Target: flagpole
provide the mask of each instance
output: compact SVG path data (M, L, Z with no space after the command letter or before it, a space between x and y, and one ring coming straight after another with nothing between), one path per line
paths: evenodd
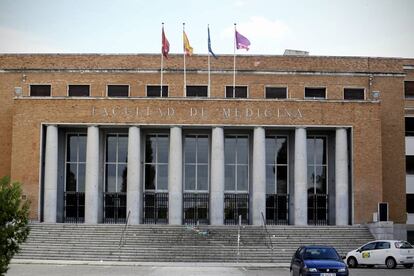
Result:
M233 70L234 68L233 77L233 97L235 97L235 92L236 76L236 23L234 23L234 31L235 29L234 36L234 53Z
M210 53L209 48L208 50L208 77L208 97L210 97L211 93L210 86L211 86L210 82L211 84L210 73ZM209 34L209 24L208 27L208 39L210 39ZM209 42L208 40L208 47L209 47L210 40Z
M184 39L185 27L185 23L183 23L183 53L184 69L184 89L183 87L184 94L184 98L186 95L186 53L184 45Z
M160 95L162 98L162 94L163 78L163 55L164 57L163 52L163 48L161 50L161 72L160 87ZM164 23L162 23L162 31L164 31ZM163 41L163 36L162 39ZM163 47L163 45L161 46Z

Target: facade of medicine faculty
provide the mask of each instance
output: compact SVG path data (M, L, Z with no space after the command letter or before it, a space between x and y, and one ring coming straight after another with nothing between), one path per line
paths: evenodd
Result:
M159 55L106 55L0 54L0 153L0 175L10 175L12 179L23 183L24 199L31 201L31 220L52 223L124 223L129 215L129 224L237 224L240 215L244 224L261 225L265 219L267 224L301 225L349 225L372 223L381 201L388 204L388 219L411 236L414 229L414 143L414 100L414 60L398 58L287 56L237 56L236 87L233 87L233 56L223 56L211 60L210 86L207 67L207 56L193 56L186 59L186 84L184 88L183 56L173 55L164 61L162 90Z

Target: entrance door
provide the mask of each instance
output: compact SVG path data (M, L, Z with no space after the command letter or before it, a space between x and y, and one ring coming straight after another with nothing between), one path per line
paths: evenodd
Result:
M104 203L104 223L125 223L126 217L126 203L127 181L127 163L128 141L128 136L125 134L120 134L108 134L106 138L106 148L105 171L105 180Z
M66 137L66 150L65 173L64 207L64 222L75 223L84 222L85 206L85 177L86 155L86 134L80 133L69 133Z
M327 177L328 168L327 155L327 136L308 136L307 141L307 161L308 165L307 169L308 173L307 181L308 191L308 224L319 225L324 225L328 224L328 200Z
M289 181L288 150L288 136L267 135L266 138L266 224L275 225L280 224L278 225L288 224L288 208L289 204L288 185Z
M183 206L183 224L209 224L209 219L208 215L209 211L209 154L209 140L208 135L200 134L190 134L185 135L184 144L184 183Z

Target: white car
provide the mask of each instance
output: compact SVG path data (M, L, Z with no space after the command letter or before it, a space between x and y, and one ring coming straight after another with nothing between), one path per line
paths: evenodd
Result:
M372 242L365 244L359 248L354 250L347 253L346 258L346 262L349 268L353 268L359 265L365 265L369 267L373 267L375 265L385 265L389 268L394 268L400 264L407 268L412 268L414 263L414 248L411 244L406 241L394 240L377 240Z

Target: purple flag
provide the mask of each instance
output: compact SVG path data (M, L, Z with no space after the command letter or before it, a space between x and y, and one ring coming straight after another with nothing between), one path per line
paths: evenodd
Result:
M248 39L239 33L238 33L236 29L235 33L236 43L236 48L239 49L246 49L247 51L249 50L250 42Z

